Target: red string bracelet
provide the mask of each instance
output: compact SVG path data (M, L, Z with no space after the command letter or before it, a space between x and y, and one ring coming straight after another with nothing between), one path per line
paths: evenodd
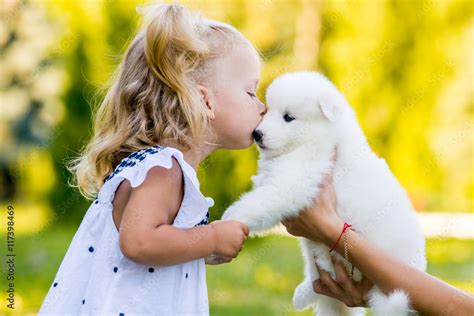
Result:
M345 223L344 224L342 231L334 245L329 251L330 252L332 252L337 246L340 240L345 232L348 228L352 227L352 225Z

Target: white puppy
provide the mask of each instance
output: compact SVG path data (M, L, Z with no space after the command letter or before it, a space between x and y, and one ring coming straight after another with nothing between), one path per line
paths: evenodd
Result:
M222 218L242 221L248 225L252 233L261 232L275 226L284 218L295 215L311 203L318 193L321 182L332 168L332 154L337 147L337 159L333 171L333 182L337 197L337 212L339 216L372 243L420 270L426 270L425 242L414 211L407 194L392 174L384 159L379 158L372 152L352 110L343 96L328 79L316 72L297 72L285 74L274 80L268 88L266 98L269 108L263 120L253 134L260 148L259 171L253 178L254 187L226 210ZM317 303L315 315L356 315L365 311L360 308L349 308L337 300L313 292L312 282L319 278L314 262L335 277L328 247L323 244L300 238L305 264L305 279L295 290L293 303L299 311ZM406 315L412 312L407 294L400 289L386 296L375 285L369 293L369 305L376 316L395 316ZM358 282L363 276L355 267L353 279ZM335 252L335 259L344 262L344 258Z

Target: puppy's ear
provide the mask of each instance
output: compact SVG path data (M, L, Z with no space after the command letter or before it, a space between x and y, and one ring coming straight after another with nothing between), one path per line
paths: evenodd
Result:
M321 111L326 118L331 122L335 121L341 116L345 103L344 97L338 93L333 92L325 94L319 98L319 106Z

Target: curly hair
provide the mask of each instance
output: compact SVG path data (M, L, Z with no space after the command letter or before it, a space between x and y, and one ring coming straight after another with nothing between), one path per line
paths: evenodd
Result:
M68 162L67 167L73 176L72 186L77 187L82 195L89 199L93 199L104 183L104 179L124 157L132 152L154 145L171 146L184 150L207 143L206 139L212 139L213 132L210 126L210 120L198 85L212 86L216 78L214 68L216 62L239 44L246 44L253 48L249 41L238 31L228 24L211 20L190 11L183 6L175 3L146 5L138 8L143 15L142 26L128 47L121 62L106 88L107 93L93 115L93 136L82 150L81 154Z

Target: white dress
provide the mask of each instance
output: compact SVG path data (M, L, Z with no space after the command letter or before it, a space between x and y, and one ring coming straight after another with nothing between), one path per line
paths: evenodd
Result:
M96 199L89 207L71 243L39 311L39 315L111 315L118 316L141 315L209 315L205 267L205 263L203 258L177 265L164 267L143 265L130 260L123 255L119 246L119 236L112 217L112 203L116 189L123 179L128 179L133 187L140 185L144 180L149 169L155 166L172 167L172 157L176 158L180 165L184 176L184 197L172 226L183 228L188 228L207 224L209 217L208 208L215 203L211 198L203 196L199 189L199 183L195 170L183 159L183 155L177 148L154 146L134 152L124 159L106 179Z

